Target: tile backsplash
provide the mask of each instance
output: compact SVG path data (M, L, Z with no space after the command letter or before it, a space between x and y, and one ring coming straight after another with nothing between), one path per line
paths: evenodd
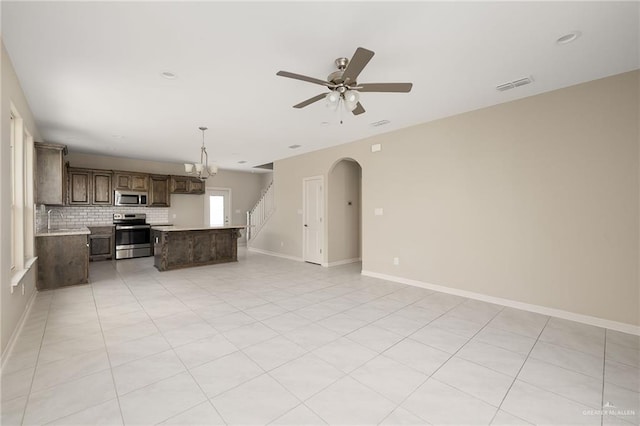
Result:
M101 206L71 207L43 206L36 209L36 228L38 231L46 229L47 225L47 211L52 209L51 216L51 228L74 228L86 226L90 226L107 225L112 224L114 213L146 213L147 222L152 224L169 223L169 208L131 207Z

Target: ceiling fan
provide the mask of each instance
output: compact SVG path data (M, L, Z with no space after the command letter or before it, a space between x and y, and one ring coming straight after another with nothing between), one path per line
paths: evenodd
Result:
M358 83L356 79L374 55L374 52L359 46L350 60L346 58L339 58L334 61L338 69L330 74L326 81L285 71L279 71L276 75L300 80L324 86L330 89L330 92L317 95L293 106L295 108L303 108L324 98L330 106L338 107L342 103L355 115L363 114L365 110L359 101L359 92L387 92L406 93L411 91L413 83Z

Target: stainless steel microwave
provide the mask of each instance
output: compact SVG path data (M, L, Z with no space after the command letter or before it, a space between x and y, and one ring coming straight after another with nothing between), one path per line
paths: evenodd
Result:
M147 192L125 191L121 191L115 190L115 206L147 206L147 200L148 196Z

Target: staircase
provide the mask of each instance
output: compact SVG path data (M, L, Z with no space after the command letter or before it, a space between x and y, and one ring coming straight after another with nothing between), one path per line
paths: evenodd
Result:
M272 181L256 204L247 214L247 241L250 241L256 237L264 225L275 209L275 202L273 181Z

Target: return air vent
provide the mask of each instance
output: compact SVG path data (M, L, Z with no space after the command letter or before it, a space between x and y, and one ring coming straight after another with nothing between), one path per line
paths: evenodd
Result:
M504 91L512 89L518 87L526 85L532 83L533 79L530 77L527 77L505 83L496 86L497 91Z
M390 123L390 121L388 120L382 120L378 121L371 123L371 127L372 126L376 127L385 125Z

